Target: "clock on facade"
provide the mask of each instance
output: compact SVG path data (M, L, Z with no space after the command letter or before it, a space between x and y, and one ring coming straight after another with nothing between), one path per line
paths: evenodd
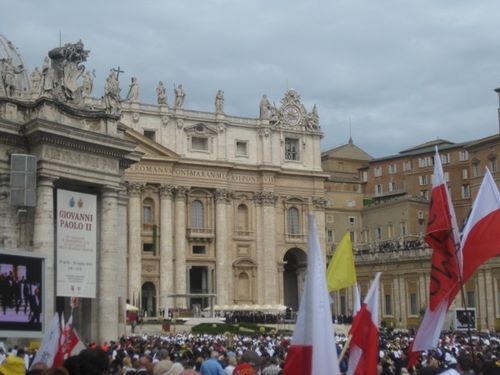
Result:
M300 109L293 105L289 105L289 106L284 107L282 111L284 121L286 124L294 126L299 124L301 119L301 114Z

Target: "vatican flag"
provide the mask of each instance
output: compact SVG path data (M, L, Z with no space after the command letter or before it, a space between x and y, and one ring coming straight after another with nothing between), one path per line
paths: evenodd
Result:
M341 241L338 245L327 269L327 275L326 273L328 288L329 292L349 287L357 283L354 260L351 240L349 231L346 233Z

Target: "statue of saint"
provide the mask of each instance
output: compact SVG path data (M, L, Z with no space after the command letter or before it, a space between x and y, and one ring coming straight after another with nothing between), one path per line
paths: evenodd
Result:
M185 93L181 84L179 84L175 90L175 108L178 109L182 108L185 98Z
M269 111L271 106L266 94L264 94L260 102L260 119L266 120L269 119Z
M42 68L43 83L42 84L42 94L50 94L53 88L53 71L50 65L49 57L47 56L46 56L43 63Z
M223 113L224 99L224 93L222 90L218 90L218 91L215 98L215 107L216 113Z
M107 113L110 113L114 115L121 115L121 107L120 92L119 83L114 69L112 69L106 81L104 89L104 103Z
M129 100L133 102L138 102L139 100L139 85L136 77L132 77L131 80L131 82L129 92L127 96L127 100Z
M7 96L11 97L15 96L17 91L20 89L16 75L17 74L21 73L24 69L22 65L15 67L12 62L12 58L8 57L10 58L3 59L2 70L2 75L1 77L3 82L3 86L7 95Z
M83 80L82 93L84 97L90 97L92 93L93 87L93 81L92 74L89 72L91 71L86 71L85 76L84 74Z
M38 68L37 66L30 75L31 91L33 94L40 95L42 79L42 74Z
M166 89L164 86L162 81L159 81L157 88L156 86L157 99L158 105L167 105Z

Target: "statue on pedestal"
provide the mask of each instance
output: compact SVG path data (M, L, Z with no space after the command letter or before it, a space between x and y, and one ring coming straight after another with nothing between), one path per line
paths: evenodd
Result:
M224 105L224 93L222 90L218 90L215 99L215 109L216 113L224 113L223 109Z
M138 102L139 100L139 85L136 77L132 77L130 86L129 91L127 96L127 100L134 102Z
M40 95L41 91L42 77L43 79L42 74L39 70L37 66L32 72L30 75L31 93L36 95Z
M12 62L12 58L9 58L4 59L0 60L1 64L1 77L3 85L4 90L7 96L12 97L19 93L20 89L16 75L24 71L24 67L21 65L15 67Z
M106 110L106 112L115 115L121 115L121 104L119 82L117 76L114 69L111 69L110 73L106 81L104 89L104 103Z
M185 93L181 84L179 84L176 89L174 84L175 98L175 108L177 109L181 109L183 105L185 98Z
M84 74L83 80L82 93L83 97L90 97L92 93L93 87L93 78L91 73L89 72L91 71L86 71L85 76Z
M260 102L260 119L263 120L268 120L269 118L269 111L271 106L266 94L264 94Z
M159 81L158 85L156 88L157 97L157 101L158 105L167 105L166 89L164 86L162 81Z

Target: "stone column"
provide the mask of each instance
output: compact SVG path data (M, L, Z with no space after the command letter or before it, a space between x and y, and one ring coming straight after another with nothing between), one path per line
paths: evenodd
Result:
M275 304L278 302L277 297L277 271L276 248L276 237L275 222L276 218L275 209L275 203L278 197L272 192L262 192L260 195L260 201L262 205L262 218L263 232L261 245L264 253L264 259L260 259L261 263L258 264L258 267L263 269L264 289L264 304Z
M175 270L175 293L185 294L186 292L187 283L186 254L186 195L188 189L187 187L179 186L176 188L175 205L175 260L174 264ZM182 298L177 300L177 307L184 308L186 307L186 298Z
M496 299L489 297L491 298L486 298L486 309L485 314L486 312L485 323L487 324L483 328L490 329L494 328L495 324L495 305ZM492 268L487 268L489 269L484 269L484 287L486 296L494 296L495 291L494 286L495 281L492 272Z
M135 303L138 307L140 303L138 300L141 289L141 273L142 273L141 258L141 197L143 185L138 183L130 183L128 186L129 201L128 210L128 271L129 278L128 291L128 297L131 303Z
M229 199L229 192L225 189L217 189L215 193L216 211L216 282L217 304L222 305L228 304L229 299L228 298L229 290L228 285L229 275L228 266L230 265L231 259L230 253L228 250L228 235L227 210Z
M127 285L128 281L127 258L127 219L128 197L126 190L122 185L118 195L118 204L116 240L118 253L115 262L118 275L118 280L117 289L119 300L119 304L118 308L121 309L119 316L119 336L126 334L126 317L125 306L128 293Z
M44 319L44 330L48 329L55 311L55 281L56 277L54 264L55 260L54 205L54 184L56 178L42 176L38 176L37 198L34 219L33 247L35 251L45 255L46 271L46 276L45 299L43 315Z
M10 174L0 174L0 233L2 233L3 241L3 245L7 248L18 248L18 240L15 220L16 216L16 211L15 207L11 206L9 202L10 198Z
M256 245L256 258L257 268L255 272L256 276L256 292L254 298L257 304L264 305L264 299L263 295L264 291L264 273L262 265L264 261L263 233L264 229L262 220L263 216L262 212L263 210L260 197L260 193L257 193L254 198L255 204L256 228L256 235L255 239ZM233 288L233 300L235 300L239 297L235 288ZM235 286L236 284L237 279L235 279Z
M325 208L327 204L327 200L322 197L312 199L314 214L316 221L316 225L318 236L319 242L323 256L323 262L326 263L326 253L325 230ZM347 300L346 303L347 306Z
M173 222L172 218L173 214L172 205L172 200L174 189L174 185L162 185L160 188L160 298L161 300L159 305L165 307L165 301L166 295L174 293L174 277L173 261L174 257L173 252Z
M98 272L99 276L99 309L98 313L99 317L99 338L101 342L114 339L118 336L118 318L119 314L118 307L118 296L119 274L116 270L116 263L119 256L117 241L118 197L117 190L110 188L106 188L102 189L101 210L100 247L99 268Z

